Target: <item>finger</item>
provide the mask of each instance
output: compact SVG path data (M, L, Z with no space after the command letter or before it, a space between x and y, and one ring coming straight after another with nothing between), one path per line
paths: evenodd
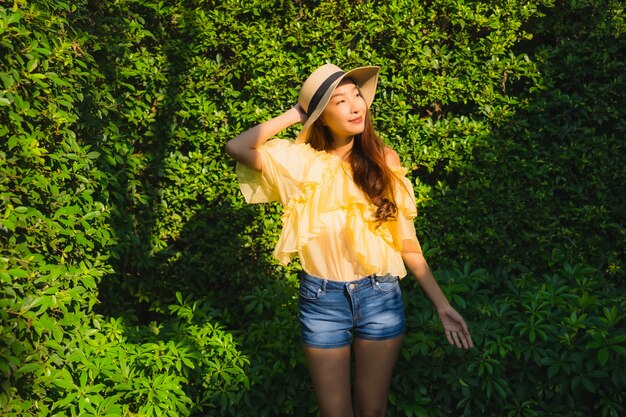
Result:
M469 334L469 330L467 325L465 321L463 320L461 320L460 325L461 323L462 330L465 334Z
M456 347L459 348L463 348L463 345L460 339L459 334L458 332L453 332L453 335L452 333L455 343Z
M461 332L462 336L463 336L464 346L467 349L472 348L474 345L471 336L470 332L467 330L465 330Z
M461 340L463 344L463 348L466 349L468 349L472 347L473 345L471 338L469 335L470 334L462 333L461 336Z
M452 332L450 331L446 331L446 336L450 345L454 346L454 342L452 338Z
M463 336L464 346L467 349L473 347L473 343L468 327L466 323L462 318L459 322L459 323L461 327L461 335Z

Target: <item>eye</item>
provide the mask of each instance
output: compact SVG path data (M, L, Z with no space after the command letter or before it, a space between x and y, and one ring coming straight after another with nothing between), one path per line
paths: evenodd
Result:
M342 99L342 100L337 101L336 103L337 105L341 104L345 102L346 101Z

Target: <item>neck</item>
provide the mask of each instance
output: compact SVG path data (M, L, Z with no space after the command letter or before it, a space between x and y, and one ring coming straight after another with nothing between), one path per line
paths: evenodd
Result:
M345 159L353 147L354 138L355 137L352 136L344 138L339 139L334 137L334 146L329 152L340 157L340 158Z

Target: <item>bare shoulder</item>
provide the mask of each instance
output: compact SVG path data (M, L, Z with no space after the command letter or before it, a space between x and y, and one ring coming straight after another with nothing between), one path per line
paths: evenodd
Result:
M388 166L393 167L397 167L401 166L401 162L399 157L396 151L389 147L385 147L385 160Z

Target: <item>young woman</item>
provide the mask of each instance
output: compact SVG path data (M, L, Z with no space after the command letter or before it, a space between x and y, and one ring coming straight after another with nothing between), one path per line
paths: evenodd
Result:
M405 327L404 312L398 280L406 275L408 267L436 308L450 344L467 349L473 346L467 326L460 314L452 308L430 271L416 236L413 220L417 213L413 189L396 153L382 143L373 130L369 110L375 94L379 68L368 66L345 72L335 65L326 64L314 71L302 86L297 105L278 116L246 131L227 143L226 152L238 161L237 172L242 192L249 203L280 201L284 204L283 229L273 254L285 265L297 254L303 269L300 279L300 318L302 342L322 417L384 416L392 373L401 345ZM296 123L303 123L302 130L294 142L280 139L270 140L273 136ZM350 354L354 354L354 387L351 391Z

